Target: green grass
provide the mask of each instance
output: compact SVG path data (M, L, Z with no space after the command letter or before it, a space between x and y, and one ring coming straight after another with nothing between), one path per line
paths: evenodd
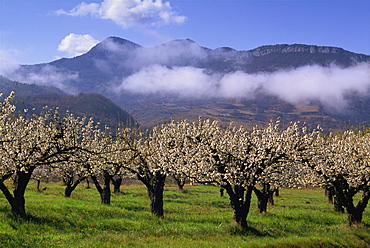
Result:
M370 247L370 217L369 210L365 211L362 227L350 228L346 226L346 215L333 212L333 206L327 203L322 189L281 189L279 197L275 197L275 206L268 206L268 213L262 214L258 213L254 196L248 220L251 229L243 233L234 226L232 219L233 214L227 197L219 197L218 188L209 186L186 186L187 193L181 193L174 187L167 187L165 191L165 219L159 219L149 213L149 202L145 187L137 186L122 186L123 193L113 195L111 206L101 205L99 195L95 188L87 189L83 187L77 188L70 198L63 198L63 186L56 184L48 184L46 191L37 192L33 181L26 192L26 210L33 217L29 220L17 220L10 214L10 208L3 195L0 196L0 247L147 247Z

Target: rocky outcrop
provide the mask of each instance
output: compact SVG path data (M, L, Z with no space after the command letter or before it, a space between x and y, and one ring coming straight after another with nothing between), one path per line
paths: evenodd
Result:
M341 48L336 47L322 46L310 45L294 44L290 45L286 44L280 44L282 45L264 46L258 47L258 48L247 51L250 56L256 56L254 57L264 56L273 53L309 53L314 54L312 53L335 54L342 54L351 55L354 59L359 60L369 59L367 55L361 54L352 53Z

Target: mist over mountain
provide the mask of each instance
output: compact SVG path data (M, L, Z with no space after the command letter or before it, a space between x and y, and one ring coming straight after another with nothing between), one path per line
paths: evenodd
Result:
M54 108L58 107L61 115L63 116L67 110L79 117L93 117L95 122L100 123L103 128L106 124L113 128L115 128L120 125L129 126L137 126L135 119L127 112L114 103L109 99L99 94L87 94L81 93L77 95L69 95L57 88L32 84L25 84L12 81L0 75L0 90L3 94L2 99L7 96L12 90L16 90L16 92L13 103L17 106L17 113L24 114L23 109L29 109L28 113L33 113L38 114L42 112L44 107Z
M171 118L188 118L193 119L200 115L225 122L233 121L239 124L251 125L264 123L280 115L288 121L306 121L314 125L321 124L331 127L341 127L344 121L357 123L370 120L370 56L350 52L340 48L298 44L288 45L284 44L265 46L247 51L239 51L226 47L211 49L201 46L189 39L175 40L153 47L144 47L127 40L116 37L110 37L93 47L88 53L72 58L65 58L44 64L20 66L9 75L10 78L26 83L53 86L70 94L87 93L99 93L111 99L121 107L129 112L143 124L165 121Z

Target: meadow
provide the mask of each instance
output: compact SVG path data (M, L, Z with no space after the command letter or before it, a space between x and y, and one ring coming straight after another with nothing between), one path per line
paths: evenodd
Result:
M333 212L333 206L327 202L322 189L280 189L280 197L275 197L275 206L268 206L267 213L259 214L256 204L256 199L254 195L250 213L247 219L250 229L243 232L235 227L232 220L233 212L227 196L220 197L219 188L211 186L185 186L187 192L181 192L174 186L166 186L164 194L165 218L161 219L152 215L149 208L149 200L145 187L138 185L121 186L122 192L113 195L111 205L102 205L97 191L94 187L87 189L83 184L73 192L71 198L64 198L64 186L58 183L42 184L43 191L36 191L36 183L32 180L26 192L26 209L31 217L27 220L21 220L14 217L4 196L0 194L0 247L101 247L292 247L370 247L370 209L365 210L362 226L349 228L346 224L346 214Z

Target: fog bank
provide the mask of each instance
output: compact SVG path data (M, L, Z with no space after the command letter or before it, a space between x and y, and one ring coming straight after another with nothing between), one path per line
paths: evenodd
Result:
M192 67L173 67L171 68L159 65L153 65L143 68L138 72L123 79L121 84L117 90L125 90L136 93L149 94L172 94L182 97L190 97L199 98L210 97L233 98L254 98L256 92L260 92L278 96L279 98L295 105L306 105L313 101L320 101L325 107L334 111L340 111L347 107L347 102L346 95L355 93L364 96L370 95L370 63L363 62L347 68L342 68L333 64L328 67L324 67L317 65L310 65L288 70L281 70L270 73L263 73L249 74L239 71L225 74L213 73L208 73L203 69Z

